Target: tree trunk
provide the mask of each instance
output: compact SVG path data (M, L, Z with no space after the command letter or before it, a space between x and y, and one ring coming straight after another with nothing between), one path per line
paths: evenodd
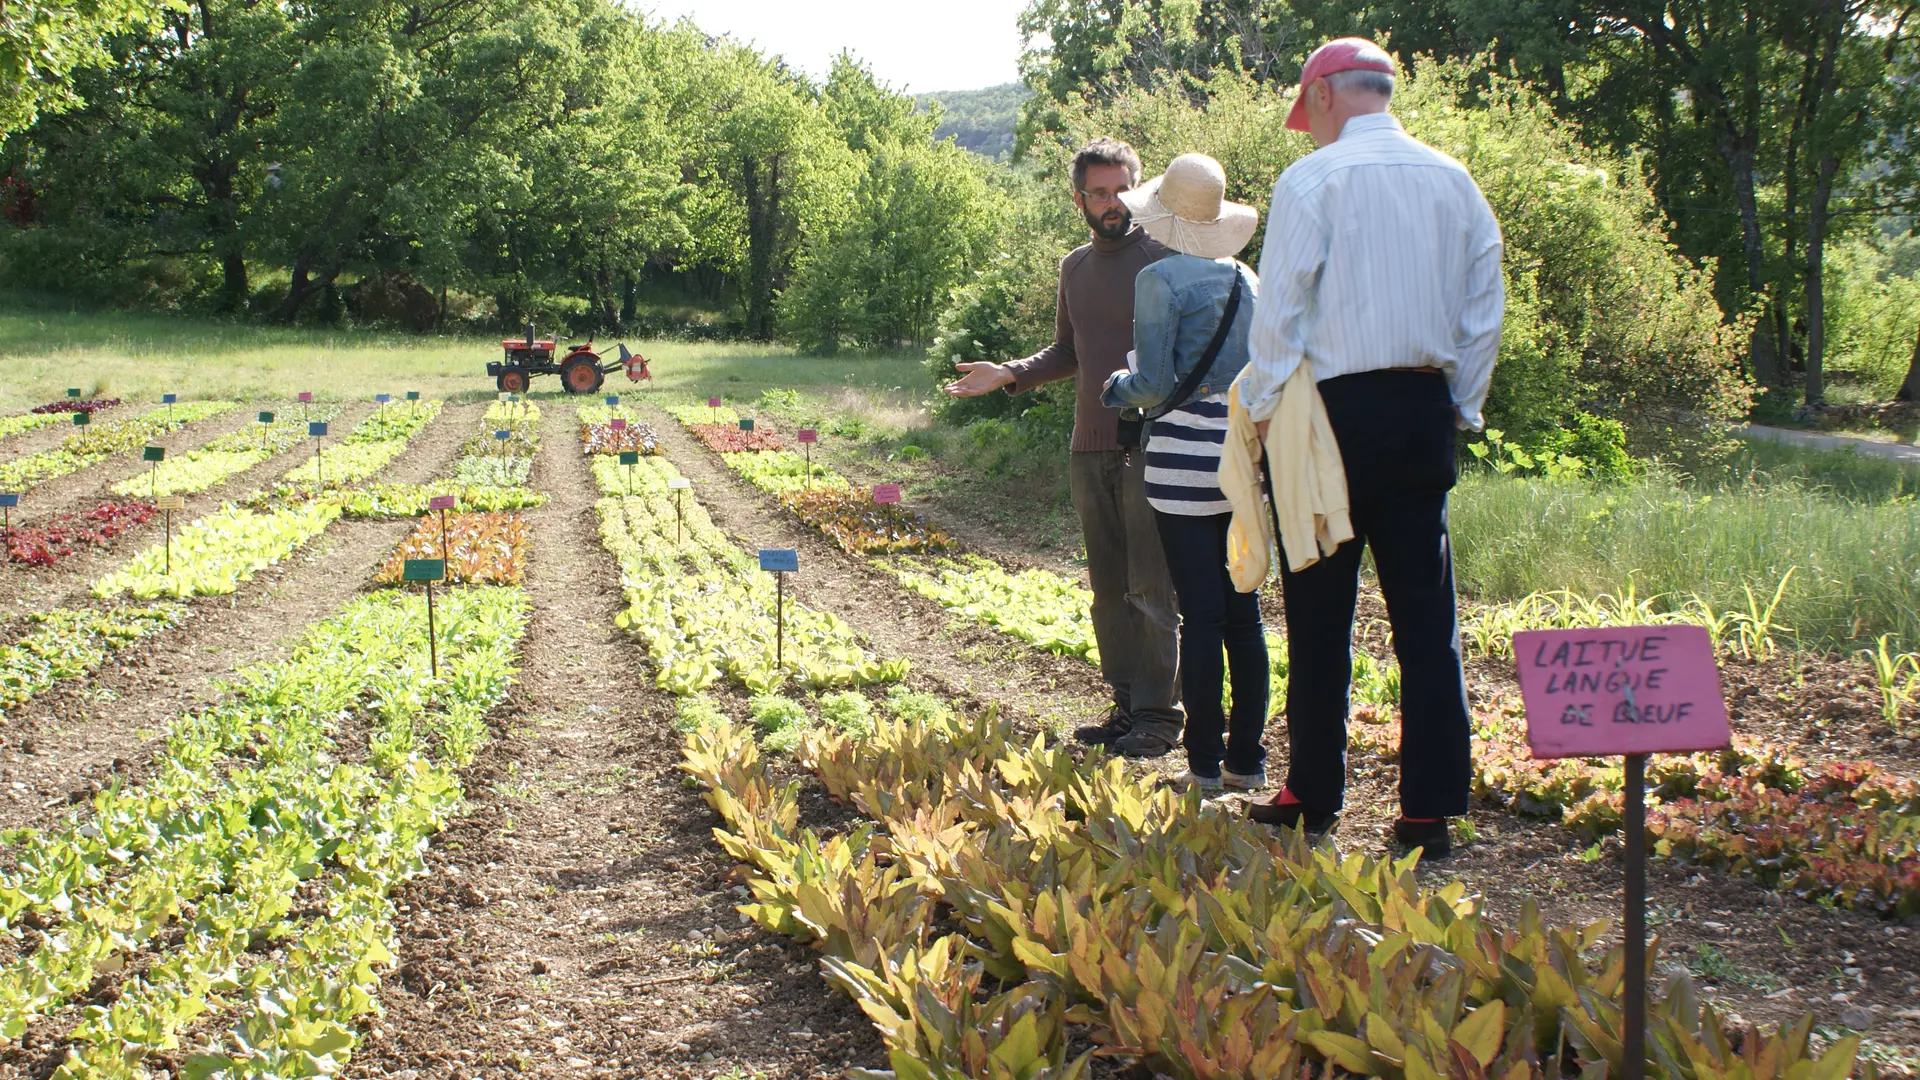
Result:
M621 281L621 303L619 315L619 326L623 330L634 325L637 317L637 285L633 273L623 273Z
M1914 347L1908 371L1901 386L1895 395L1895 400L1902 402L1920 402L1920 329L1917 328Z
M1823 369L1825 328L1823 276L1824 244L1830 210L1830 199L1834 177L1838 164L1835 154L1827 153L1819 161L1816 186L1808 208L1808 242L1806 288L1808 332L1805 366L1806 370L1805 403L1811 409L1824 403Z
M276 322L291 326L300 309L316 288L310 277L311 258L309 252L301 252L292 269L287 294L275 315Z

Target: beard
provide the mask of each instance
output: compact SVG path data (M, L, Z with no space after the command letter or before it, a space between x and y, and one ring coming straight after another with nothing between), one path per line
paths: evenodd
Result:
M1110 240L1118 239L1126 234L1131 225L1131 215L1123 204L1107 211L1103 216L1097 217L1090 211L1083 208L1083 215L1089 227L1096 236Z

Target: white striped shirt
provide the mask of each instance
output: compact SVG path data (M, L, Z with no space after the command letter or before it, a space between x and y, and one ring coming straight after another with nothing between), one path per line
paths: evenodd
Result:
M1165 513L1186 516L1200 516L1231 513L1232 509L1221 488L1218 473L1228 425L1228 408L1225 392L1195 399L1150 422L1145 452L1145 488L1150 507Z
M1384 113L1350 118L1338 140L1293 163L1275 183L1259 270L1261 293L1250 336L1251 360L1241 395L1254 419L1270 418L1283 385L1304 358L1317 381L1372 370L1432 366L1445 372L1463 425L1477 431L1499 345L1504 299L1499 226L1469 173L1458 162L1406 135L1396 118Z

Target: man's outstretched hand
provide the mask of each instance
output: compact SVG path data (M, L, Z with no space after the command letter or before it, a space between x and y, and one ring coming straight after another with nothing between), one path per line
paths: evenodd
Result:
M1015 376L1008 366L987 361L958 363L955 368L961 373L961 377L945 385L944 392L952 396L961 397L978 396L1011 384L1015 381Z

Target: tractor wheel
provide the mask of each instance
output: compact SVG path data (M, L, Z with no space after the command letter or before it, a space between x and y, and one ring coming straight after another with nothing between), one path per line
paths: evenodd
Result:
M561 381L566 391L573 394L581 394L592 393L600 388L604 379L594 360L584 356L574 356L563 361L559 372Z
M529 377L525 371L517 368L506 368L497 376L496 384L499 391L507 393L525 393L529 385Z

